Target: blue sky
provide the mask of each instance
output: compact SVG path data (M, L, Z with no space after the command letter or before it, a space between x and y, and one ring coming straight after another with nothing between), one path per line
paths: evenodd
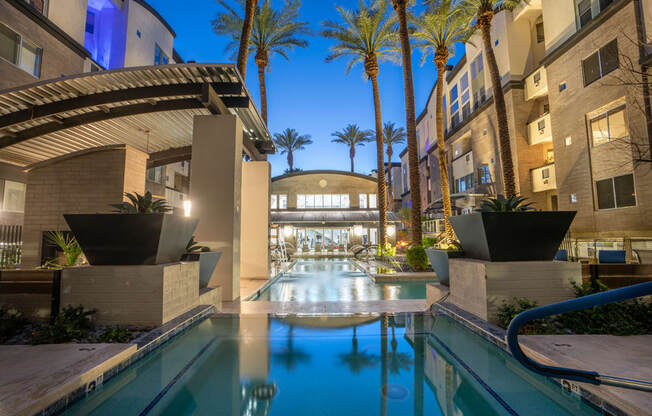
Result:
M291 126L302 134L310 134L314 143L295 155L295 166L305 170L314 169L328 169L349 170L348 150L345 145L331 143L331 133L344 127L349 123L355 123L366 130L374 126L371 84L363 79L361 66L354 67L348 76L344 73L347 59L325 64L324 58L332 41L316 35L309 38L310 46L305 49L294 49L288 62L280 56L273 56L266 79L268 96L268 127L272 135ZM223 51L228 40L212 33L210 22L221 8L215 0L180 1L176 0L147 0L176 30L175 48L184 60L194 60L198 62L231 62L230 53ZM405 122L402 70L400 66L389 62L381 64L379 79L383 122L392 121L403 127ZM435 69L430 59L421 67L419 51L413 51L413 66L417 115L422 111L435 79ZM304 0L301 11L302 20L309 22L314 32L319 33L321 20L338 18L334 2L321 0ZM355 162L357 172L368 173L376 167L374 143L370 143L358 149ZM257 69L250 54L246 84L257 106L259 101ZM273 176L283 173L287 166L285 155L276 154L269 158ZM340 0L336 4L354 9L359 0ZM464 47L460 47L451 64L461 57ZM392 161L398 161L399 148Z

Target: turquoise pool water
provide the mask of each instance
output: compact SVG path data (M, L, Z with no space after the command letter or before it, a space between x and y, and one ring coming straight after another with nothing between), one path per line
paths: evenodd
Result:
M252 300L271 301L288 301L309 302L332 301L367 301L389 299L425 299L426 295L425 282L375 283L370 276L359 270L351 261L334 259L326 259L324 260L312 260L298 261L290 270L278 277L275 281Z
M528 372L507 354L449 318L430 314L398 314L343 317L277 317L267 316L217 317L205 320L100 386L86 398L69 409L65 415L267 415L282 416L305 415L332 416L359 415L534 415L599 415L597 411L553 382Z

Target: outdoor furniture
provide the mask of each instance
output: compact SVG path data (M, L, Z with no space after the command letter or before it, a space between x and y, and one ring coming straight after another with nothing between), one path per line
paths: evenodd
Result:
M557 251L553 260L560 261L568 261L568 254L567 250L563 249L561 249Z
M626 252L623 250L600 250L598 253L598 259L599 263L622 264L626 263Z

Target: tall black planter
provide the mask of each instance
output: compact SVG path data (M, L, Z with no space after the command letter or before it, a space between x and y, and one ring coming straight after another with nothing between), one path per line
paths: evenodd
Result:
M185 251L186 245L191 238L198 223L198 219L169 214L156 213L140 214L119 214L64 214L65 219L80 245L87 259L91 265L149 265L176 262L180 260Z
M553 259L576 214L576 211L537 211L535 212L480 212L469 214L449 217L450 222L459 240L466 257L496 262L505 261L533 261L540 260L547 261Z

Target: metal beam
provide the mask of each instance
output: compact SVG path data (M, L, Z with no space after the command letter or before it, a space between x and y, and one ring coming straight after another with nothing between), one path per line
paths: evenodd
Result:
M206 83L189 83L185 84L164 85L141 87L97 93L40 105L36 105L28 109L16 111L0 117L0 128L8 127L19 123L55 115L59 113L97 106L140 99L151 99L193 95L200 96L206 87ZM222 82L209 84L215 94L242 94L242 84L238 82Z
M227 107L230 108L249 108L249 106L250 102L249 97L222 97L222 100Z
M173 148L157 152L151 153L147 162L147 168L151 168L191 159L192 146L185 146L183 147Z
M188 98L186 99L169 100L158 102L155 106L149 103L135 104L112 108L107 112L101 110L71 117L66 118L56 122L47 123L12 134L6 135L0 138L0 148L10 146L33 138L78 126L126 116L158 112L201 108L205 108L196 98Z

